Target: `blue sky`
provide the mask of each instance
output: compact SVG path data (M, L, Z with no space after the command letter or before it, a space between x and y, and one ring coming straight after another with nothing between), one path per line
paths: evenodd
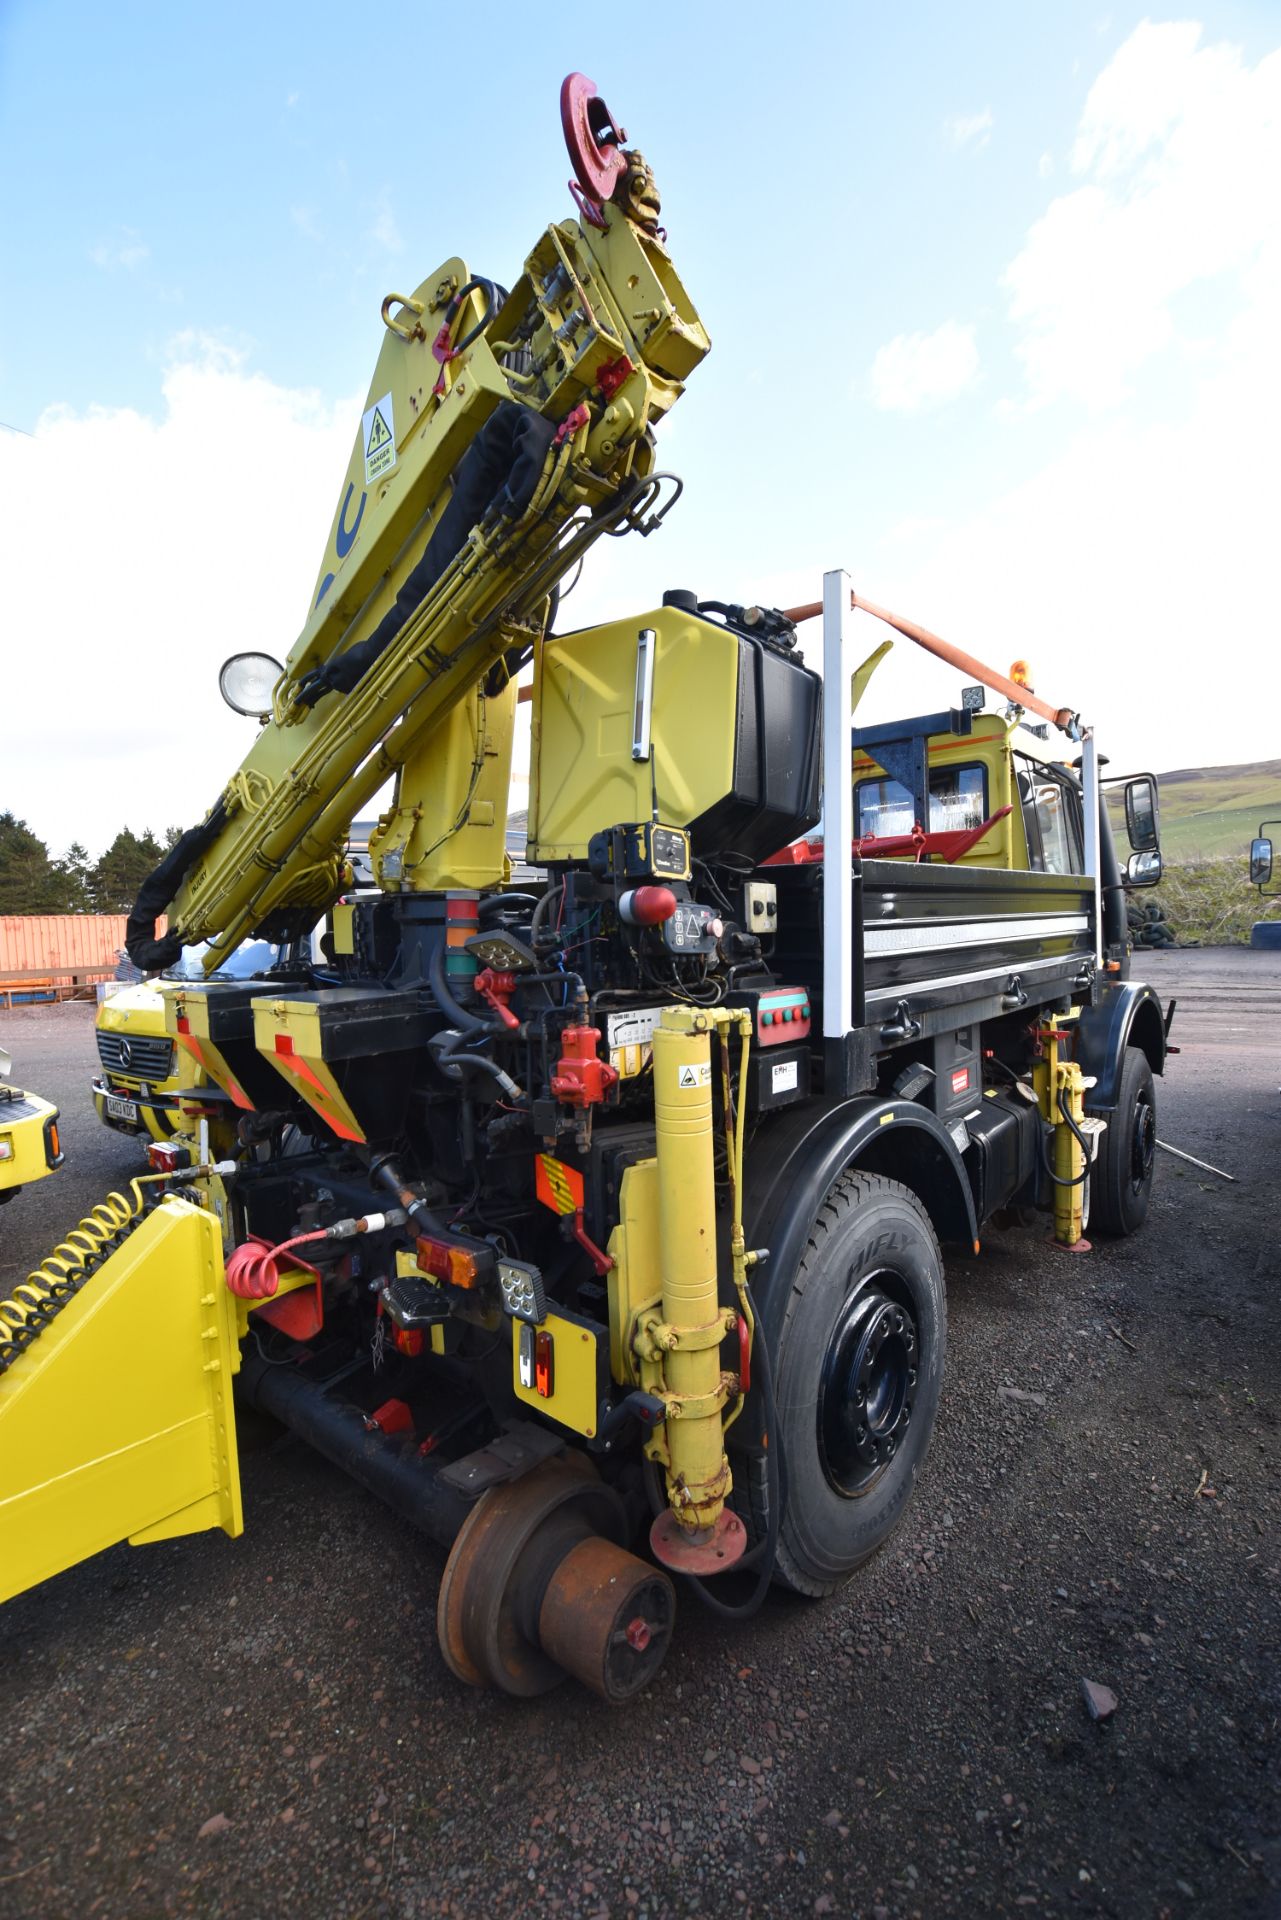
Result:
M623 545L579 589L582 619L647 606L670 583L732 598L816 597L821 569L844 564L867 593L947 632L1000 666L1027 653L1054 699L1088 707L1118 753L1165 767L1281 753L1270 718L1184 697L1225 627L1275 679L1276 618L1259 547L1281 501L1265 444L1276 417L1277 217L1281 20L1274 5L1204 5L1190 15L1088 6L690 6L627 26L496 7L450 20L438 9L0 3L0 151L7 219L0 283L0 422L0 498L11 608L72 662L85 707L65 717L66 767L44 799L0 792L60 844L107 783L134 825L200 813L247 743L211 710L175 765L172 720L145 669L163 649L192 718L234 643L287 651L300 620L378 341L381 295L410 289L450 253L509 283L543 223L571 215L556 90L570 67L587 70L657 170L673 256L711 331L715 350L673 418L663 458L686 477L686 499L660 539ZM937 671L897 657L885 675L888 706L939 705ZM47 776L49 743L36 752L41 681L32 674L21 731Z

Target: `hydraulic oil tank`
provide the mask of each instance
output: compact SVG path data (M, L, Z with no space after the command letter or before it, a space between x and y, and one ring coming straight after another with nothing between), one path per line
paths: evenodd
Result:
M820 816L821 680L792 653L679 606L667 605L646 614L552 638L541 649L536 669L528 840L531 863L583 862L592 836L619 824L654 819L690 829L695 855L705 860L725 851L758 862L813 826Z

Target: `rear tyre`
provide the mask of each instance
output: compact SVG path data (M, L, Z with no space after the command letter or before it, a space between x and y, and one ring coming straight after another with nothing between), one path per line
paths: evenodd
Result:
M910 1190L881 1176L849 1172L836 1181L820 1209L792 1283L774 1360L775 1392L786 1490L775 1573L776 1583L813 1598L833 1592L882 1546L902 1520L932 1437L942 1378L946 1336L946 1308L941 1256L929 1218ZM759 1538L768 1527L770 1487L764 1459L736 1463L736 1504Z
M1139 1047L1126 1047L1119 1083L1117 1103L1102 1139L1090 1182L1090 1222L1092 1230L1106 1237L1126 1237L1141 1228L1148 1211L1155 1168L1156 1132L1156 1106L1153 1074L1145 1053Z

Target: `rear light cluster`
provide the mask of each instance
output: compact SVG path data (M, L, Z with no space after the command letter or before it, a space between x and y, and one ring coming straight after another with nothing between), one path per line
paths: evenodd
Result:
M475 1289L493 1276L495 1263L494 1251L483 1242L449 1241L423 1236L417 1239L416 1252L418 1269L437 1280L465 1290Z

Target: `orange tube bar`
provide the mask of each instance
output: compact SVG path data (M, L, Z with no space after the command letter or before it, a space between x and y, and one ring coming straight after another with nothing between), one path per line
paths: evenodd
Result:
M972 675L992 690L1002 693L1015 704L1044 718L1066 731L1077 717L1071 708L1056 709L1025 688L987 666L975 657L915 623L892 613L852 592L851 606L880 620L945 662ZM822 601L783 610L786 618L797 624L822 613Z

